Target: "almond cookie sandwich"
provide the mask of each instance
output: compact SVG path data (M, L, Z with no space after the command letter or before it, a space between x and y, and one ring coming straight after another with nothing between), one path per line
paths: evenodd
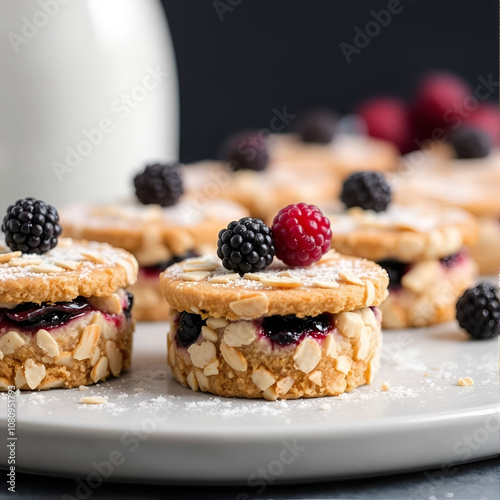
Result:
M27 390L76 387L101 382L112 376L118 377L130 364L134 322L131 317L132 295L124 289L136 281L138 266L135 258L127 252L102 243L76 242L68 238L58 240L61 230L57 212L53 207L33 198L26 198L9 207L2 226L6 241L0 243L0 390L7 390L9 386Z
M338 133L337 115L327 110L310 110L297 118L296 127L296 133L274 134L270 143L271 156L275 162L281 162L310 175L311 171L321 171L335 173L342 179L354 172L360 170L386 171L395 169L398 165L399 153L396 147L390 142L360 134L346 133Z
M403 160L411 167L416 164L419 168L400 184L394 195L397 200L412 200L413 202L430 201L465 209L475 216L478 227L478 240L469 247L470 254L478 263L480 273L484 275L497 275L500 264L500 184L500 149L492 147L492 142L488 133L470 125L465 125L449 135L449 142L435 145L424 156L420 153L424 161L419 162L418 153L413 153Z
M237 202L247 208L251 216L264 220L272 219L280 208L289 204L303 201L310 203L330 199L338 193L340 186L340 179L333 173L318 171L308 171L306 175L286 162L274 160L271 153L274 136L255 131L236 133L227 139L222 152L223 161L204 161L183 167L187 190L195 193L216 190L219 197Z
M346 211L327 212L332 224L332 245L342 253L373 259L388 271L390 279L389 298L381 305L384 328L399 328L430 325L453 319L456 299L473 283L478 267L464 249L464 245L474 243L476 236L475 221L471 215L460 209L431 205L400 205L391 203L391 189L382 174L373 172L359 172L351 176L344 182L341 199L346 207Z
M234 219L248 214L246 209L234 202L216 199L209 196L183 196L184 190L180 167L176 164L154 164L148 166L134 178L136 200L106 205L72 205L61 211L61 218L64 230L63 235L79 239L106 242L116 247L123 248L135 255L140 267L137 283L130 289L135 298L134 317L140 321L160 321L167 319L168 307L163 298L159 286L159 275L166 267L185 258L197 255L207 246L216 248L216 232L220 226Z
M381 314L378 307L387 295L388 277L384 269L368 260L344 256L329 250L331 233L328 221L316 207L305 204L289 205L278 213L271 229L258 219L246 218L232 222L219 233L218 257L207 255L175 264L162 273L161 286L173 312L170 330L167 336L168 361L175 379L186 387L228 397L263 398L270 400L309 397L334 396L371 382L378 368L381 343Z

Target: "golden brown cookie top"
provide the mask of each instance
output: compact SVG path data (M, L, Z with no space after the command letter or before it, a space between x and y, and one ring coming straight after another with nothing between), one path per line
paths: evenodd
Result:
M162 208L158 205L143 205L137 202L126 202L109 205L77 205L69 206L59 212L64 236L88 240L103 241L135 253L142 265L148 265L169 259L172 254L179 255L193 249L196 243L193 235L208 224L217 223L217 227L223 227L232 220L237 220L248 215L247 209L232 201L215 199L208 194L199 193L199 196L186 197L174 206ZM149 255L142 259L142 253Z
M68 238L61 238L56 247L42 255L13 252L0 242L0 303L7 304L54 302L70 301L79 296L109 296L118 289L131 285L136 281L138 269L137 262L133 256L124 250L115 248L107 244L91 242L76 242Z
M184 261L168 268L160 277L160 284L168 302L175 310L192 312L213 317L224 317L232 320L257 318L265 316L294 314L299 317L318 315L325 312L336 313L371 306L378 306L385 298L388 285L388 277L386 271L373 262L364 259L349 257L330 251L318 262L307 268L291 268L276 260L267 270L256 273L247 273L242 277L223 268L219 259L210 255Z
M459 251L464 244L472 244L477 238L477 229L473 217L463 210L433 205L400 205L392 203L384 212L376 212L355 207L340 213L325 212L331 221L332 237L332 247L341 252L375 260L394 259L409 262L426 259L440 259Z

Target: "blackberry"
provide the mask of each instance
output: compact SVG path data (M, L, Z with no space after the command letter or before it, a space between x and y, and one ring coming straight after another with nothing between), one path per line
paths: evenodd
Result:
M303 142L310 142L323 144L327 144L331 142L334 136L337 122L337 118L335 114L326 110L318 110L314 111L311 111L304 115L298 124L298 131Z
M360 207L366 210L370 209L379 212L386 210L391 201L392 193L389 185L382 174L375 172L357 172L348 177L343 184L341 195L341 199L347 208L356 207Z
M409 269L409 264L397 260L389 259L385 259L377 263L386 270L389 276L389 286L392 288L396 288L401 286L401 280L404 275Z
M500 305L497 293L497 287L489 283L483 282L472 288L467 289L458 301L456 305L456 316L460 326L466 330L471 336L477 339L489 339L498 335L499 331L500 309Z
M184 191L181 173L178 164L153 164L147 166L142 172L137 174L134 179L135 190L137 198L144 204L158 204L164 207L171 206L178 202Z
M225 149L225 158L229 163L230 168L234 171L249 169L247 170L263 171L267 166L269 162L269 154L267 144L268 140L267 136L260 132L247 132L245 133L240 133L231 137L227 142Z
M15 204L8 207L7 212L3 220L2 226L2 230L5 234L5 241L11 250L26 253L44 254L57 245L58 238L62 231L57 210L43 201L30 197L24 199L18 200Z
M451 134L449 141L455 150L458 158L464 159L485 157L489 155L492 145L491 137L487 132L478 128L470 127L464 127Z
M309 317L299 318L295 315L275 316L265 317L262 321L262 333L275 343L282 346L300 342L308 333L315 337L325 337L332 328L332 318L330 314L325 313L315 317Z
M175 338L178 345L184 347L186 347L196 341L201 332L201 328L205 325L206 321L199 315L190 313L184 311L180 313L179 322Z
M244 217L238 221L234 221L229 224L226 229L221 230L218 235L217 252L218 257L222 260L223 266L227 269L242 275L249 272L254 272L262 270L271 264L275 253L274 239L270 228L260 220L248 217Z

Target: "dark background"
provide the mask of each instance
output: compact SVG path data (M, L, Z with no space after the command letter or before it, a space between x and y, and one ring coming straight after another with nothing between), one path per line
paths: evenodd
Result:
M402 11L391 19L359 54L353 54L351 64L347 62L340 48L342 42L353 44L356 25L363 31L368 22L373 20L371 11L386 10L390 0L215 0L163 0L169 22L177 58L181 106L181 161L187 162L216 156L220 144L225 135L237 129L248 127L267 127L272 116L272 109L287 106L289 113L299 113L310 106L327 105L343 113L350 112L361 99L383 93L410 99L419 75L433 69L446 69L462 74L473 86L479 76L493 74L496 82L498 73L498 0L400 0Z

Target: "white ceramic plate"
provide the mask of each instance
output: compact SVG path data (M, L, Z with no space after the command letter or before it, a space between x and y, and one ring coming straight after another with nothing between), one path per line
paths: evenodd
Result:
M498 453L499 434L498 391L498 350L496 341L471 341L452 323L421 330L385 332L381 369L373 384L336 398L271 402L220 398L183 388L172 379L166 367L166 324L138 324L135 339L133 369L123 377L82 392L76 389L19 394L17 400L17 470L22 471L79 477L92 486L104 478L123 481L178 483L197 483L230 482L246 484L259 490L262 484L283 481L308 481L390 473L442 466L493 456ZM79 403L81 396L100 395L108 399L107 405L92 406ZM0 427L6 429L7 397L4 393L0 400ZM470 387L459 387L456 379L469 375L476 383ZM390 389L383 392L381 382L388 382ZM4 450L1 465L6 467Z

